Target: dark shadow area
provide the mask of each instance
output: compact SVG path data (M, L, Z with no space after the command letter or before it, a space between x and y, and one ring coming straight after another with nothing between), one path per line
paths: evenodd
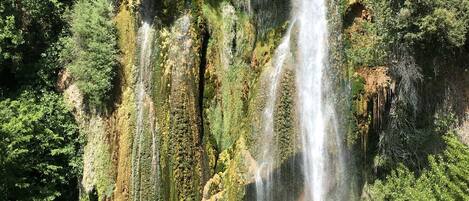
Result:
M202 38L202 45L200 55L199 77L198 90L198 111L200 118L200 122L199 124L200 128L199 130L200 134L199 145L202 145L205 132L204 129L204 93L206 79L205 81L205 75L207 63L207 53L208 45L210 37L209 31L205 29L203 29L201 34Z
M359 3L355 3L347 7L345 14L345 15L343 19L344 26L345 28L349 27L354 23L355 19L360 18L368 18L368 12L366 8L363 4Z
M90 201L99 201L98 193L97 192L96 187L95 187L88 193L88 197Z
M193 9L197 9L197 5L198 6L196 1L186 0L157 0L155 1L151 1L154 7L154 11L155 11L154 15L159 22L166 26L173 24L175 20L176 20L183 14L189 10Z
M273 201L295 201L299 199L303 191L304 185L302 169L302 153L297 154L292 156L287 160L278 168L272 172L273 183L271 191L269 193ZM251 183L245 187L246 193L244 199L246 201L253 201L257 200L256 195L256 183Z
M140 14L142 21L146 22L150 24L153 24L154 19L158 12L161 12L161 8L158 8L161 6L161 2L150 0L146 0L142 1L140 9Z
M275 28L279 27L283 25L289 20L290 14L292 8L289 1L281 0L251 0L252 11L255 25L257 28L257 38L263 38L269 29Z
M110 91L110 97L107 101L105 105L106 107L106 112L107 112L111 113L115 111L122 102L122 97L124 89L126 85L124 79L124 68L126 67L121 64L123 63L119 63L115 68L116 74L113 78L112 81L112 88Z
M1 68L0 71L0 89L2 89L4 93L11 90L15 90L18 86L17 80L15 78L15 74L11 72L12 71L8 68Z
M418 127L424 127L430 123L433 123L435 114L437 113L439 109L450 110L444 112L453 112L459 120L465 119L465 110L469 101L469 93L467 90L467 86L469 86L469 69L468 65L469 61L469 50L463 47L462 48L442 53L435 51L442 48L435 45L435 47L415 50L419 53L416 58L418 65L422 67L424 78L424 83L421 87L419 94L421 98L421 107L418 113L425 114L424 121L420 121Z

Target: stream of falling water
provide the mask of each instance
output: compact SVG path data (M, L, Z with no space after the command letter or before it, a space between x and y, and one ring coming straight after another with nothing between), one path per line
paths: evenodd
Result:
M277 200L270 194L276 190L271 177L274 166L274 154L276 148L273 144L274 132L274 120L275 102L277 98L277 86L287 57L291 56L295 57L287 62L293 61L296 69L296 81L298 98L296 102L298 110L299 128L299 134L301 143L302 163L304 186L301 198L295 198L305 201L342 200L343 169L344 165L340 140L337 127L334 107L330 99L331 92L326 74L328 66L328 32L326 0L292 0L292 14L290 26L282 42L277 49L274 58L274 70L270 76L270 89L263 115L264 121L263 140L267 142L261 148L261 157L258 169L255 174L256 190L256 200L265 201ZM295 31L291 32L294 26Z
M269 74L269 78L272 82L270 86L266 105L263 112L263 131L264 141L261 145L261 158L259 167L256 171L255 175L256 189L257 200L265 201L273 199L270 192L272 188L272 177L269 173L273 171L274 167L274 158L273 153L275 153L275 146L273 146L274 130L273 123L274 125L274 111L278 88L278 84L281 77L282 71L285 61L291 54L290 48L291 36L291 31L294 23L291 23L287 31L286 35L277 49L275 53L273 64L274 70Z
M151 45L152 29L149 23L144 21L138 32L139 36L140 43L139 48L140 52L139 57L139 64L137 73L136 94L136 114L137 118L136 123L136 131L134 139L134 151L133 155L134 159L134 164L132 169L133 181L132 189L133 196L133 200L140 200L140 183L141 179L140 166L141 165L140 156L142 153L142 147L144 131L144 112L146 92L145 87L145 75L149 67L150 60L151 54Z
M327 65L327 25L325 0L300 0L296 12L299 23L297 76L298 100L300 127L300 134L302 143L304 179L305 183L305 190L304 194L305 200L320 201L325 200L326 194L326 185L325 181L329 175L326 172L327 155L326 144L326 124L325 109L327 104L324 100L323 72Z
M155 31L152 25L152 3L149 1L144 1L142 17L142 24L138 31L138 65L136 77L135 93L136 105L136 131L134 137L133 149L132 186L133 200L145 200L149 199L149 194L157 194L157 192L146 193L140 189L142 185L149 185L153 186L154 190L158 192L158 162L159 158L158 153L155 120L152 100L150 96L151 92L151 84L152 66L151 59L153 51L153 38ZM149 175L144 175L143 171L148 171L143 168L148 166L143 164L151 165L151 179L145 178ZM144 152L150 152L151 156L150 161L145 161ZM149 148L144 145L151 140L151 144ZM149 133L151 139L148 138L145 133Z

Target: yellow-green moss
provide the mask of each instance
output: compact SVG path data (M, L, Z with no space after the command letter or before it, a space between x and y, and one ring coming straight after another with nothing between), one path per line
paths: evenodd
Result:
M281 81L280 95L276 108L274 117L275 119L275 123L274 127L275 131L275 141L277 149L277 156L278 164L281 164L295 154L297 150L297 138L295 117L296 117L294 102L294 97L296 97L296 93L295 82L294 78L293 71L287 70L284 75Z
M243 134L233 145L233 146L222 153L221 152L219 161L224 168L217 173L207 184L205 188L204 200L233 201L243 200L245 192L244 186L251 182L253 177L252 172L255 165L255 162L248 150Z
M131 191L131 158L133 135L135 129L135 125L133 121L135 118L134 95L131 85L133 83L132 78L132 71L135 61L134 62L136 47L136 32L135 19L130 10L129 5L134 5L132 0L122 2L122 3L117 14L114 19L115 20L119 38L118 44L122 53L121 66L121 74L119 74L120 80L119 86L121 95L121 104L117 106L117 109L115 113L115 120L112 122L118 135L118 146L116 156L117 154L117 170L116 187L114 195L116 200L130 200Z

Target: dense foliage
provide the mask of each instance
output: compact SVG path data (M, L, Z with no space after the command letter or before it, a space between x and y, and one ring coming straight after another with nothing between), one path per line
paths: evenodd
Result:
M347 67L353 71L357 69L383 66L389 69L389 75L396 83L390 89L393 94L384 113L386 125L382 128L374 128L369 131L375 138L369 141L371 149L365 156L373 159L366 162L369 174L368 182L375 183L371 188L371 200L468 200L468 173L465 169L468 165L467 146L459 142L456 137L445 133L453 133L452 129L458 117L451 114L450 103L436 94L446 93L450 90L456 90L460 93L460 88L452 89L447 83L458 83L454 80L446 80L455 74L454 69L465 68L468 60L469 12L469 0L358 0L344 9L344 54ZM361 83L352 82L354 99L366 91L361 90ZM343 1L345 5L351 1Z
M398 13L396 28L402 33L401 37L410 43L438 43L447 46L459 47L465 44L469 26L469 0L431 0L415 1L405 0Z
M430 165L420 175L415 176L414 172L410 170L405 166L401 166L388 175L384 181L378 180L370 189L370 199L373 200L458 200L469 200L469 148L460 142L453 133L446 135L445 140L447 147L443 154L429 157Z
M89 1L91 0L79 0L74 6L71 16L71 27L70 29L72 36L63 39L65 47L62 53L61 58L62 62L68 63L68 67L80 90L90 106L100 107L108 99L112 86L113 79L115 75L118 56L116 31L113 21L111 20L112 8L107 0Z
M78 181L81 169L80 140L77 126L61 95L54 90L58 74L61 69L58 59L62 46L58 41L65 25L64 14L73 1L67 0L49 0L45 1L29 0L16 1L12 0L0 1L0 169L0 200L75 200L78 196Z
M62 15L64 11L72 1L68 0L49 0L45 1L29 0L15 1L17 0L2 0L0 3L0 71L5 70L4 67L11 71L15 71L19 68L27 68L39 58L41 53L52 43L55 41L63 26Z
M468 50L463 48L467 43L469 20L469 1L465 0L428 0L418 1L402 0L398 1L366 0L367 4L373 13L373 20L368 22L372 24L371 38L379 38L378 52L383 50L386 54L384 61L380 58L378 63L388 66L392 77L398 82L395 90L396 96L390 109L389 124L387 128L381 135L379 143L381 154L381 162L394 167L399 161L418 169L425 163L427 155L438 150L441 141L440 136L446 131L434 132L434 127L440 126L434 123L434 109L429 109L437 106L438 101L426 102L431 106L423 106L423 99L435 99L433 94L435 89L423 90L421 86L426 82L432 84L434 88L443 87L445 83L438 76L436 68L448 68L453 65L457 66L456 53L467 54ZM428 111L420 111L425 107ZM425 80L425 76L431 78ZM359 50L348 50L354 52ZM454 55L449 57L443 55ZM432 58L430 63L428 58Z
M80 144L77 127L69 110L65 107L61 96L53 93L47 92L34 93L27 90L15 99L6 99L0 102L0 168L0 200L50 200L59 199L71 200L77 197L77 184L80 167L80 156L78 152Z
M397 0L393 1L385 0L362 0L355 4L348 7L344 14L344 23L347 35L345 42L345 51L349 64L356 66L371 66L384 65L388 64L396 48L410 48L408 54L413 54L413 48L426 48L439 54L450 52L467 44L467 36L469 32L469 0L423 0L419 1L407 0ZM362 8L364 12L361 13Z

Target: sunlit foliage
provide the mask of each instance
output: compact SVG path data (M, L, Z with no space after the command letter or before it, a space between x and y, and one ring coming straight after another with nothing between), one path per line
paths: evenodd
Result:
M103 105L104 101L109 100L109 93L112 88L112 82L115 75L118 55L116 31L114 23L111 19L112 9L111 4L106 0L91 1L89 0L80 0L74 5L71 17L71 30L72 36L63 39L65 48L61 56L62 62L69 64L68 67L79 88L90 106L98 107Z
M78 196L76 187L81 166L79 150L80 144L77 127L70 112L65 106L61 96L46 92L34 92L27 90L15 99L6 99L0 102L0 200L51 200L58 199L71 200Z

